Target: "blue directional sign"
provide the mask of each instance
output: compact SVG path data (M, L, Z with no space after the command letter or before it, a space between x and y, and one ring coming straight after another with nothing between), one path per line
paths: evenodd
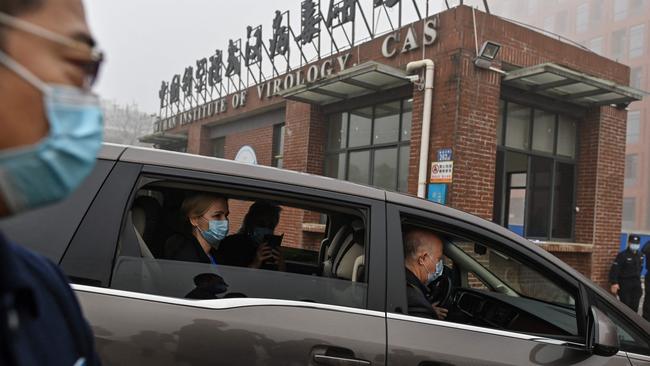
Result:
M447 184L433 183L435 184L428 184L428 191L427 198L428 200L442 204L446 204Z

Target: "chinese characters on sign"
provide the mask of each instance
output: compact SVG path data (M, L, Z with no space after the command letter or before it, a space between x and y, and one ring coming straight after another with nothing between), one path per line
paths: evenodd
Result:
M452 183L453 173L453 161L445 161L441 162L433 162L431 165L430 179L430 183Z
M230 39L226 49L216 49L211 56L198 59L181 73L173 75L170 81L163 81L158 91L160 110L160 119L190 121L203 110L224 111L222 105L232 104L233 108L245 105L246 97L242 93L251 86L249 79L252 75L253 85L257 87L259 96L270 97L285 89L308 82L313 82L332 73L335 65L340 64L339 71L345 68L351 52L342 53L337 43L346 38L350 48L355 46L355 32L363 31L364 27L357 27L355 22L362 21L370 39L384 33L369 25L369 20L379 20L375 16L380 9L399 7L398 15L401 23L403 2L399 0L301 0L300 32L291 29L289 11L275 11L269 33L264 37L262 25L246 27L246 39ZM432 44L436 38L437 16L423 19L416 0L412 4L419 20L424 20L424 27L417 29L410 27L405 37L401 37L390 21L391 32L383 36L382 53L387 58ZM329 44L331 53L340 55L321 58L321 43ZM371 19L365 15L364 6L369 7L373 14ZM292 46L300 52L296 56L292 56ZM160 122L158 126L168 126L171 122ZM227 95L234 103L224 102ZM278 62L282 62L283 68L275 67ZM279 70L286 71L283 76ZM283 62L276 56L282 56ZM384 11L390 19L390 14ZM333 33L337 29L338 35Z

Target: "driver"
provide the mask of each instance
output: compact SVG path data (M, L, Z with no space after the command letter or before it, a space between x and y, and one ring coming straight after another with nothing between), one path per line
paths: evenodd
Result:
M432 303L432 295L428 287L435 280L442 275L444 266L442 261L443 249L443 243L440 237L430 230L419 228L406 228L403 241L405 260L407 292L408 314L414 316L443 320L447 315L447 309L436 306L439 303Z

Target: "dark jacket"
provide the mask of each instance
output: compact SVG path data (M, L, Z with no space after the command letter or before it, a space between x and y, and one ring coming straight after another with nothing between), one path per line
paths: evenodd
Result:
M205 252L196 238L191 235L175 234L167 240L165 244L165 257L169 259L174 260L189 262L207 263L208 264L212 263L209 256ZM216 252L214 248L210 248L210 253L216 261Z
M100 365L95 349L93 335L83 315L75 295L68 283L67 279L54 263L20 246L8 242L0 232L0 365L60 365L71 366L83 358L86 365Z
M432 304L429 300L431 296L429 289L423 284L420 281L409 269L406 269L406 278L408 313L409 315L414 316L435 319L439 319L433 309Z
M642 261L643 257L641 253L637 251L636 253L629 249L626 249L617 255L610 269L609 278L610 283L614 284L624 282L638 282L640 286L640 277L642 266Z
M245 267L249 266L254 260L257 252L258 244L248 235L244 233L238 233L226 237L220 244L217 253L218 262L223 265Z

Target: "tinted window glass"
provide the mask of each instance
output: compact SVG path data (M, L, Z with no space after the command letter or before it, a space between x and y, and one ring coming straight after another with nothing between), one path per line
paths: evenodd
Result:
M375 106L375 112L373 144L389 143L398 141L399 135L400 101L388 103Z
M345 213L312 207L303 199L274 197L254 198L260 194L202 186L190 187L188 183L177 183L165 180L150 184L137 191L121 233L122 245L114 267L111 287L126 290L166 296L201 300L240 297L246 297L293 300L365 308L367 289L365 273L365 225L360 210L347 207ZM206 251L202 246L204 234L210 227L201 223L201 206L211 210L214 194L229 197L226 207L229 224L229 233L214 249ZM276 250L275 255L258 261L271 246ZM323 241L329 244L328 250L320 251ZM330 222L328 232L323 221Z
M395 190L397 182L397 148L386 148L388 149L375 150L374 155L374 170L373 184L376 186L387 189Z
M356 110L350 113L349 132L349 147L365 146L370 145L371 140L372 116L372 108L367 108Z
M94 169L88 178L66 199L58 203L34 210L0 221L0 228L12 241L25 246L47 257L56 263L60 261L65 250L90 204L113 166L115 161L98 160Z
M548 236L548 226L549 220L553 163L552 159L533 156L531 159L531 168L530 187L528 209L528 219L527 236L532 237L544 237Z
M531 108L513 103L508 103L507 115L506 146L526 150L529 148L529 136Z
M466 228L455 228L445 225L443 231L436 229L435 223L423 218L404 216L402 230L407 241L403 244L407 283L407 303L414 316L424 316L417 304L422 305L409 287L427 286L430 292L426 299L434 306L442 306L437 301L444 299L447 283L451 283L453 296L441 307L446 307L448 311L445 321L530 334L542 334L556 338L576 339L579 334L576 312L576 288L569 284L549 277L546 272L528 264L530 260L491 241L477 241L464 237L470 234ZM442 243L442 260L444 268L438 280L429 285L417 276L420 267L429 265L428 273L434 270L431 263L436 261L439 244Z

